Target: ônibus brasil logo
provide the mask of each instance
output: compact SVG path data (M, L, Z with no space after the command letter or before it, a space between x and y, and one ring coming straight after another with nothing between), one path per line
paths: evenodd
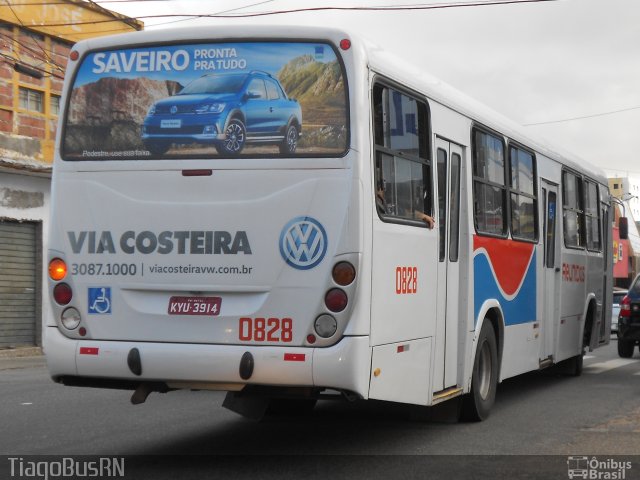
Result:
M294 268L302 270L310 269L318 265L322 260L326 254L328 241L326 232L324 228L316 219L309 217L301 216L293 219L285 225L280 236L280 252L283 258L288 264Z

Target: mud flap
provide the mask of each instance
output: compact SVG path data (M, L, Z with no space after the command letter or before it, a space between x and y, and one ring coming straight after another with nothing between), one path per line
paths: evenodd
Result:
M269 404L269 399L270 398L258 395L243 395L242 392L228 392L222 406L246 418L257 421L262 419L264 416Z

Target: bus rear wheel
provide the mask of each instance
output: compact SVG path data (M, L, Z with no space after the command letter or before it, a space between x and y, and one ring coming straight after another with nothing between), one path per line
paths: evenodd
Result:
M578 355L570 358L559 363L558 365L560 368L559 372L565 375L578 377L582 375L583 369L584 351Z
M462 404L461 419L465 421L480 421L487 418L494 403L497 387L498 367L497 344L496 337L491 322L487 320L484 323L479 335L473 368L471 390L463 399Z

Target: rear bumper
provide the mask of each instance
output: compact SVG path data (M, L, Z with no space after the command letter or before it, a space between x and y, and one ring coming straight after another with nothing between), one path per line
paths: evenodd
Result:
M618 339L640 341L640 323L637 322L637 320L631 323L626 319L620 319L618 324L618 328L617 333Z
M349 391L368 399L371 358L371 350L368 336L346 337L333 347L321 348L156 343L82 340L70 339L61 334L57 327L48 327L45 339L45 351L50 375L54 380L77 385L73 378L110 380L113 385L131 385L137 382L164 382L171 388L208 388L226 390L237 390L248 384L254 385L318 387ZM247 351L254 357L254 372L248 380L240 378L240 360ZM128 368L127 357L133 348L139 350L142 370L140 375L135 374ZM81 383L92 384L87 381Z
M143 134L141 137L144 142L152 143L155 141L164 141L172 143L189 143L193 142L204 143L211 143L217 141L222 141L226 139L226 135L224 133L208 134L186 134L176 133L174 134Z

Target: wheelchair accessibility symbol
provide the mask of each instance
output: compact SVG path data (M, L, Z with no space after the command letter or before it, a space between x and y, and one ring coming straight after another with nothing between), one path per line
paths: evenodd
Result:
M111 291L110 287L100 287L96 288L88 288L88 314L111 314Z

